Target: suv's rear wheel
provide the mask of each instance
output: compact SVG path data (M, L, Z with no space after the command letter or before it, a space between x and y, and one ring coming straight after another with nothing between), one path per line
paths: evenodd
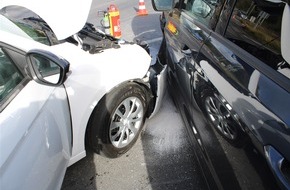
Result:
M105 154L105 156L113 158L117 157L125 153L133 146L137 139L143 127L147 108L147 102L144 90L140 85L133 83L128 83L113 91L104 97L101 101L94 113L91 120L87 135L87 142L90 147L96 152Z
M214 127L220 135L230 143L235 146L239 147L243 145L244 145L245 135L243 131L241 129L240 125L236 120L234 117L233 113L230 112L224 103L221 102L212 91L205 91L202 96L203 110L209 121Z

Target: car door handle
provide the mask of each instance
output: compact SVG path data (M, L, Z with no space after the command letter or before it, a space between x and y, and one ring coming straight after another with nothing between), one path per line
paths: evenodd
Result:
M271 169L275 176L279 181L279 183L283 185L285 189L285 187L289 187L290 184L285 175L289 175L289 171L284 171L284 173L282 172L283 168L283 162L287 162L283 156L273 147L269 145L264 147L266 154L266 158Z
M192 56L192 53L190 49L182 49L181 52L186 56Z
M182 47L181 51L184 55L186 57L192 57L192 52L190 48L185 44L182 46L180 47Z

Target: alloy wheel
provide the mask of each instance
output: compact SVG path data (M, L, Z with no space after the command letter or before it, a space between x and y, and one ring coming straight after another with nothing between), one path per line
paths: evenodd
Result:
M129 97L122 101L114 112L112 116L112 118L110 126L110 134L109 132L110 139L113 145L117 148L122 148L129 144L136 136L141 128L142 122L144 118L144 108L140 99L136 97Z
M227 109L225 107L217 98L212 96L208 96L205 101L205 105L206 111L211 121L217 130L225 137L231 140L235 140L237 137L237 130L235 126L234 121L231 115Z

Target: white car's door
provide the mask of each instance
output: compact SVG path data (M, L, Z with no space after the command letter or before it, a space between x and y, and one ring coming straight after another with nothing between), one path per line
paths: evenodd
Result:
M0 45L0 189L60 189L61 185L71 153L71 122L69 106L65 89L62 85L57 87L49 86L37 83L29 78L25 71L26 64L25 55L11 48L4 47Z

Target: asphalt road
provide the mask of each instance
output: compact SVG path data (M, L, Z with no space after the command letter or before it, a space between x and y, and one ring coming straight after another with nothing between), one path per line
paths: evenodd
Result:
M68 168L61 190L97 190L111 190L116 189L123 190L144 189L148 190L171 189L208 189L201 175L201 170L195 157L194 151L187 136L186 131L180 116L168 93L166 93L162 106L158 114L146 122L146 125L137 142L131 150L121 157L116 159L110 159L94 154L90 153L83 159ZM155 12L152 8L151 1L145 0L146 10L150 13L146 16L137 16L136 12L139 4L137 0L130 0L126 1L122 0L109 1L105 0L94 0L88 20L99 27L101 17L98 16L98 10L105 10L111 4L116 4L120 11L122 38L131 41L137 38L147 41L149 43L153 59L153 63L162 39L162 34L160 30L159 19L160 13Z

